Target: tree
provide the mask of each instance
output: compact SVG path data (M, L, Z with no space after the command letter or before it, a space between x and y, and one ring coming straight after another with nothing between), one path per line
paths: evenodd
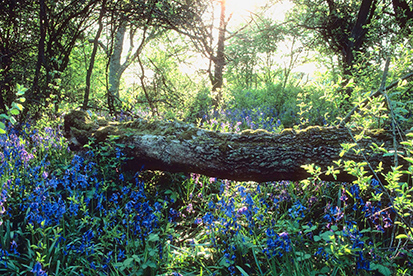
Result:
M64 2L55 2L44 0L39 0L39 31L37 51L37 59L32 86L27 96L29 102L32 108L38 110L48 105L45 100L53 94L60 98L60 91L56 87L61 74L66 68L69 62L69 58L72 51L75 46L76 42L83 33L86 28L86 24L92 11L98 1L94 0L86 2L81 0L68 3Z
M95 33L93 42L97 41L105 25L112 27L112 42L116 47L107 47L111 60L109 92L114 97L108 97L108 103L112 110L114 98L118 97L119 81L122 73L139 53L147 38L144 36L139 52L130 52L128 61L121 64L119 60L122 52L123 39L127 30L134 34L139 29L152 30L156 32L170 28L171 24L178 28L179 22L190 21L192 13L186 11L193 6L186 1L172 0L131 1L106 1L102 8L102 1L92 0L57 1L41 0L37 1L23 0L6 0L0 2L0 57L1 61L0 70L0 110L4 112L13 101L15 97L14 89L18 83L30 88L26 94L27 100L25 104L32 107L24 109L26 113L32 111L40 111L51 103L50 98L54 97L56 106L61 100L60 78L67 68L72 51L80 41L84 42L85 30L91 30ZM91 76L97 50L95 42L86 73L87 82L83 97L83 106L87 106L89 99ZM96 34L93 26L96 22L101 25Z
M196 49L206 57L209 61L208 75L212 86L212 91L214 95L214 106L217 107L221 101L222 95L222 88L224 81L224 69L227 64L227 57L225 47L225 43L228 39L237 34L240 30L234 32L227 36L229 32L227 27L232 15L227 16L226 11L226 0L221 0L217 1L213 0L208 2L208 1L200 1L200 5L194 7L191 11L193 15L192 21L186 21L181 29L171 26L174 30L189 37ZM214 9L214 2L218 2L220 9L219 25L215 27ZM215 31L218 30L217 41L215 43Z
M382 2L375 0L354 0L350 1L334 0L325 0L321 1L311 0L295 0L295 7L289 16L292 28L300 27L307 31L306 40L305 44L309 47L317 48L322 52L332 53L339 58L342 76L349 76L353 74L358 70L360 63L360 58L364 55L373 55L371 60L377 60L382 61L392 54L392 48L395 43L401 39L401 35L410 28L409 17L411 18L412 7L405 1L396 0L392 1L387 0ZM374 55L380 55L374 59ZM380 49L380 51L373 50Z
M30 111L39 111L48 105L47 99L53 95L60 99L59 79L61 74L67 67L72 50L85 29L90 14L97 2L96 0L84 1L55 1L41 0L37 1L21 0L8 0L0 2L0 54L2 71L0 75L0 109L4 111L5 107L10 105L14 98L14 90L18 83L30 88L26 93L26 113Z
M114 1L109 4L107 9L109 21L110 37L107 45L102 47L108 55L108 71L107 75L108 89L107 97L109 109L113 112L116 108L116 103L120 101L119 89L122 75L129 66L137 60L141 69L141 84L153 113L155 113L155 109L146 90L145 77L145 69L140 56L146 44L152 39L158 35L172 28L179 30L184 23L192 20L193 14L192 10L196 3L187 4L186 1L165 0L152 0L150 1ZM127 34L129 35L129 48L122 63L122 57L125 41ZM138 46L135 47L135 42L140 35ZM104 44L100 43L101 47Z
M136 170L144 166L145 169L178 172L193 172L220 178L246 181L251 180L259 182L277 180L299 180L307 178L309 175L302 166L308 164L314 164L325 170L339 159L351 162L363 162L367 160L375 168L381 161L384 172L390 171L393 164L393 157L383 157L382 153L374 151L374 144L383 146L387 149L393 149L393 136L386 131L380 130L365 132L363 137L356 144L365 151L361 154L350 151L340 157L343 143L355 143L352 137L360 134L360 130L350 130L346 128L328 127L311 127L301 131L286 129L280 134L275 134L260 130L237 133L221 133L197 128L191 125L175 122L148 121L141 119L122 123L109 121L102 119L92 120L86 111L73 111L65 116L64 130L65 136L69 141L72 149L81 150L83 145L90 143L97 145L110 139L116 143L124 145L124 152L130 160L128 166L132 169ZM337 181L349 181L355 177L344 173L337 176ZM398 164L407 165L407 161L402 161ZM333 177L324 175L325 180Z
M245 89L253 87L257 87L264 84L272 84L276 82L275 77L277 73L276 65L277 61L275 56L277 52L279 42L286 38L285 31L280 23L264 15L255 15L252 23L247 25L239 32L230 38L226 51L227 55L228 81L231 85L241 87Z
M18 83L27 86L29 82L27 75L32 72L35 61L32 54L36 46L33 37L37 36L35 27L36 23L32 16L34 1L19 0L21 1L0 1L0 113L6 113L6 107L10 107L15 97L15 89Z
M86 78L86 86L84 95L83 108L83 109L87 109L88 108L88 104L90 92L91 81L91 77L93 69L95 62L96 55L98 48L99 43L99 39L103 29L103 17L105 12L106 4L106 0L103 0L102 2L98 20L98 26L99 26L95 37L93 41L93 48L87 73Z
M392 2L394 13L395 18L398 24L402 31L409 35L410 34L412 33L413 21L412 23L413 15L413 7L411 2L410 5L407 1L403 0L392 0Z
M226 7L226 0L220 0L220 19L219 23L218 36L217 49L216 56L211 56L211 60L214 62L214 75L210 74L212 85L212 92L216 94L215 102L215 106L218 106L221 101L222 96L223 76L223 71L226 64L226 60L224 51L225 49L226 34L227 30Z

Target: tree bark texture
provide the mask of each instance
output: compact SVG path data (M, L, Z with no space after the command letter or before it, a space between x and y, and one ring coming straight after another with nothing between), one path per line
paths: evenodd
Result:
M120 72L121 62L121 55L123 51L123 46L124 38L126 31L126 27L125 23L121 23L117 30L115 35L115 39L113 48L113 52L110 58L109 71L109 93L111 97L119 98L119 92L120 80L122 72Z
M270 133L264 130L247 130L240 133L228 133L205 130L180 122L148 121L141 119L128 122L110 122L104 119L91 119L86 111L72 111L65 116L65 136L69 141L72 149L78 150L92 139L95 144L109 140L124 144L125 154L131 158L127 167L139 170L143 165L145 169L175 172L191 172L224 179L261 182L281 180L299 180L306 179L309 175L301 166L307 164L314 164L326 170L328 166L334 165L333 161L341 159L361 162L365 161L364 157L353 152L347 153L340 159L339 155L342 149L341 143L353 143L352 136L347 128L323 127L314 126L300 131L288 129L279 134ZM393 137L385 130L376 130L367 133L371 138L358 140L358 145L363 149L367 159L374 168L382 161L385 172L391 170L393 157L383 157L382 153L374 153L371 147L373 142L387 149L391 150L393 143ZM352 181L353 177L345 173L340 173L337 181ZM326 180L332 180L331 176L322 176ZM352 134L355 135L361 131L352 130ZM402 161L402 165L407 166L406 162Z

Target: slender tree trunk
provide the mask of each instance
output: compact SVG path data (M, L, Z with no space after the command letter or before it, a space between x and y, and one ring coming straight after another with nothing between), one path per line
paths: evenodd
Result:
M225 46L225 42L226 24L227 26L226 19L226 0L221 0L221 11L220 16L219 33L218 38L217 53L214 62L214 71L213 84L212 91L216 93L214 101L216 102L214 104L217 108L222 98L222 91L221 91L223 84L223 72L225 65L225 52L224 54Z
M365 37L369 29L366 26L370 23L375 11L377 2L376 0L363 0L360 6L356 22L346 42L343 46L343 55L345 66L346 66L345 73L349 74L352 70L355 58L354 53L359 51L365 39Z
M134 37L135 31L131 31L130 36L130 45L125 61L121 64L121 58L123 50L123 45L126 31L127 27L125 22L121 22L116 34L115 37L114 45L112 54L110 58L109 67L109 78L108 85L109 83L108 96L108 105L110 110L113 111L115 110L115 102L120 100L119 90L121 77L125 70L135 61L142 51L144 46L149 38L148 39L147 32L150 25L151 25L153 8L151 12L148 16L146 23L143 28L142 40L138 47L134 51Z
M31 93L29 97L30 100L34 100L34 98L36 98L35 94L38 94L39 88L39 82L41 71L42 65L44 66L46 61L45 60L45 46L47 27L47 13L46 9L47 9L46 5L45 0L39 0L40 8L39 19L40 17L39 27L40 33L40 37L38 45L38 55L36 67L35 74L33 82L32 89Z
M103 29L103 25L102 21L105 10L106 0L103 0L99 16L98 23L99 26L93 42L93 48L90 61L88 70L87 71L86 81L86 85L83 104L83 109L87 109L88 107L89 96L90 94L91 77L95 61L95 59L97 51L99 44L99 40L101 33Z
M123 49L123 44L126 31L126 24L123 22L121 22L117 30L115 37L114 45L112 54L110 58L109 67L109 77L108 100L108 105L110 110L114 110L114 104L117 99L119 99L119 93L120 81L122 73L120 72L121 66L121 57Z

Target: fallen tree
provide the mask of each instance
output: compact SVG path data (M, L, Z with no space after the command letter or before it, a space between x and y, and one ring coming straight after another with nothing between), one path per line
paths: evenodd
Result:
M111 141L124 144L125 154L131 158L128 165L140 169L143 165L145 169L175 172L191 172L226 179L245 181L249 180L260 182L279 180L300 180L310 176L301 165L314 164L325 170L337 160L353 160L357 162L368 161L374 169L381 161L384 171L390 171L393 164L393 157L383 157L382 153L373 150L374 143L391 151L393 144L393 136L385 130L375 130L363 134L371 137L358 140L356 148L364 149L362 154L357 154L352 150L340 157L343 143L354 143L354 137L359 134L362 130L349 130L345 128L327 127L312 127L298 131L287 129L278 134L270 133L264 130L247 130L240 133L229 133L209 131L179 122L151 121L140 119L128 122L110 122L101 118L92 119L86 111L73 111L66 115L64 124L65 136L70 141L70 147L74 150L81 150L86 143L93 143L97 145L111 137ZM340 173L337 177L337 181L351 181L353 177L345 173ZM400 160L399 164L406 166L406 161ZM333 179L324 174L323 179Z

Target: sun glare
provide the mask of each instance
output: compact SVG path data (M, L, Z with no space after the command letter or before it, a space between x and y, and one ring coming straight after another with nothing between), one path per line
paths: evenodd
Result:
M253 1L249 0L226 0L226 7L228 14L232 14L232 19L237 24L241 23L249 18L251 14L255 12L260 8L265 6L269 1L267 0L257 0ZM274 19L278 21L283 21L286 13L293 5L290 0L281 0L267 9L269 10L264 11Z
M269 0L226 0L226 15L228 16L232 13L228 28L234 30L238 30L239 26L250 21L251 15L257 12L269 2ZM280 0L273 5L268 6L267 10L264 10L265 16L279 22L283 21L287 12L293 7L293 3L289 0ZM179 66L180 71L185 74L192 75L197 72L205 71L208 66L208 60L199 54L191 58L191 62L188 62ZM287 66L290 59L289 55L292 45L286 41L278 46L276 55L280 66ZM302 72L311 77L318 69L315 63L307 63L303 64L297 64L293 71L296 72ZM126 86L139 85L137 82L137 73L139 69L132 70L133 66L125 72L124 78ZM216 18L219 18L220 8L218 4L216 7Z

